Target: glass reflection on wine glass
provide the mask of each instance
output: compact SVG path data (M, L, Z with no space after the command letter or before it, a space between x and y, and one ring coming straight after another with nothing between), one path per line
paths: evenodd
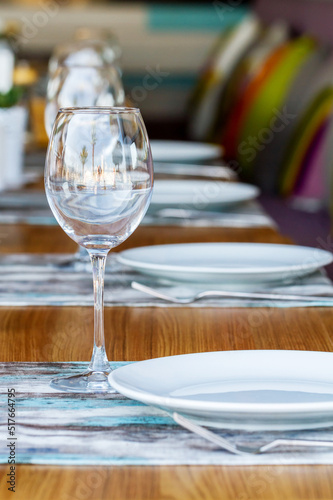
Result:
M147 210L151 197L153 182L153 168L148 136L139 110L132 108L69 108L60 110L53 127L47 154L45 172L45 186L47 198L55 218L66 233L89 253L93 269L95 321L93 356L87 372L73 377L54 379L51 385L62 390L74 392L113 392L107 377L111 369L106 355L104 341L104 308L103 299L105 263L108 252L129 237L139 224Z

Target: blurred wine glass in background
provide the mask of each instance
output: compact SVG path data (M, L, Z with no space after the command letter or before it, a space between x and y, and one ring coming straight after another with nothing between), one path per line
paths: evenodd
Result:
M120 74L115 66L86 66L82 65L68 66L64 65L58 67L50 77L48 82L45 115L45 125L47 133L50 136L53 124L56 116L59 109L63 108L74 107L109 106L111 107L123 105L125 96Z
M94 28L82 28L76 31L74 40L56 46L49 62L45 117L45 125L48 136L50 136L54 120L60 108L69 107L96 106L120 106L124 104L125 96L119 65L119 61L121 53L120 48L115 38L109 30Z
M69 42L57 45L54 50L49 62L48 70L50 76L56 71L59 66L108 66L112 65L117 67L120 73L119 62L121 54L121 50L114 35L108 30L84 27L76 31L74 40Z
M49 61L48 78L45 113L44 118L46 131L49 137L51 136L52 128L59 109L63 108L84 107L122 106L125 101L125 94L121 78L121 71L119 67L120 49L115 39L110 31L90 28L82 28L76 32L76 40L56 46ZM74 268L81 269L91 265L87 253L80 248L68 265Z

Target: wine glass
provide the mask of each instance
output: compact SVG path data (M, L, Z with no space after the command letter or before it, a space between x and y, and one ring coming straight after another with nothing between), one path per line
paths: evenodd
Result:
M84 373L66 378L58 378L52 381L52 387L71 392L114 392L108 381L110 366L106 355L104 342L103 301L105 263L108 252L128 238L140 223L149 206L153 184L153 168L149 142L144 123L139 110L135 108L117 107L87 107L85 108L67 108L59 110L51 135L47 153L45 171L45 188L48 201L55 218L66 233L76 242L88 251L93 269L94 301L94 343L92 359L88 370Z
M53 123L59 109L67 107L109 106L119 106L124 104L125 94L120 75L118 69L114 66L105 66L63 65L59 65L55 71L49 77L47 91L45 113L45 127L49 138L52 129Z
M113 34L108 30L89 28L81 28L76 31L74 40L57 45L54 50L49 61L48 70L50 76L56 71L59 66L106 66L113 65L118 66L119 61L121 54L120 48Z
M118 69L113 66L96 66L70 65L68 61L63 65L59 65L49 78L47 90L47 95L45 111L45 126L48 136L50 137L53 124L59 108L77 106L75 107L98 106L114 106L123 105L125 98L125 94L120 75ZM67 262L66 267L82 271L89 269L89 261L84 251L80 247L71 260Z

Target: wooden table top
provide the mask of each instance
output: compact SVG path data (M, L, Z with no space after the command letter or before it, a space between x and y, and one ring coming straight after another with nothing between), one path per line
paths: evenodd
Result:
M255 466L233 467L229 466L93 467L26 466L21 464L17 469L17 483L16 500L107 500L138 499L143 500L242 499L333 499L333 466ZM110 360L140 360L154 357L204 351L243 349L291 349L333 351L332 312L330 308L269 309L265 308L248 309L131 308L116 307L105 309L106 350ZM2 307L0 311L0 361L74 361L90 359L93 339L93 310L87 307ZM213 241L243 241L277 243L290 242L272 229L176 228L140 227L122 247L166 243ZM20 225L1 225L0 230L0 248L2 252L75 252L75 244L57 227L32 227ZM7 466L1 466L0 499L14 498L5 485Z

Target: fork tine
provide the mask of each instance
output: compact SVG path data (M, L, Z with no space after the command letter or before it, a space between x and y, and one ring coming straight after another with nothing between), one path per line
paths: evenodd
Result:
M333 441L313 440L292 439L288 439L280 438L282 439L277 439L265 445L261 446L259 453L264 453L267 451L280 446L307 447L326 447L333 448Z

